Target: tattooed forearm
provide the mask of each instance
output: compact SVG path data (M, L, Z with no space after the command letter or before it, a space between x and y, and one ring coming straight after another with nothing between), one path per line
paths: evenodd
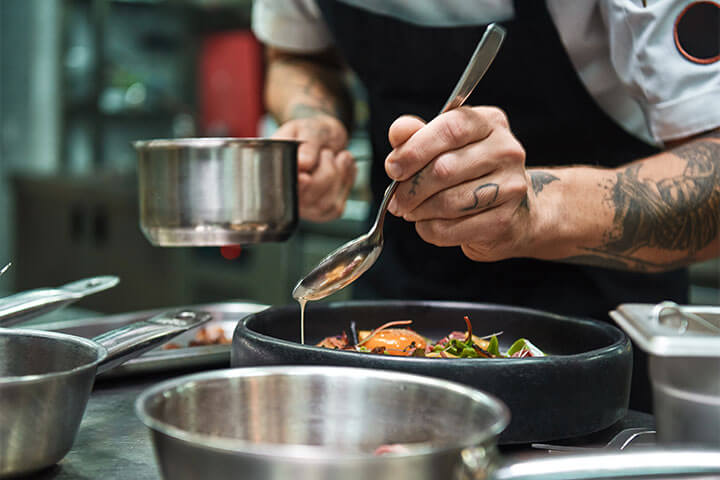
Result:
M321 114L326 114L338 117L339 113L336 109L329 106L308 105L303 103L299 103L293 105L290 109L289 117L294 118L306 118L315 116Z
M680 266L694 261L698 252L717 240L720 229L720 142L714 140L719 137L716 132L669 151L684 162L684 166L679 174L656 180L643 179L639 174L645 163L636 163L617 173L615 182L608 194L608 201L614 211L613 226L606 233L606 237L600 246L583 249L601 265L617 268L619 264L628 269L656 271ZM662 258L671 259L666 261L654 261L647 252L662 252ZM580 261L590 263L587 256L569 258L565 261Z
M352 101L345 80L344 70L336 58L329 54L310 56L290 54L271 49L268 53L268 72L266 80L266 101L268 108L281 123L296 118L304 118L321 114L331 115L341 120L349 130L352 126Z

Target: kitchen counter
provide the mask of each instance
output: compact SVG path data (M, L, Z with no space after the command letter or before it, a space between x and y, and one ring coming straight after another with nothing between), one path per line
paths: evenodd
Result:
M59 464L27 478L41 480L49 479L66 480L98 480L127 479L140 480L159 479L160 475L155 463L154 455L148 431L135 414L134 409L135 398L146 388L174 375L166 375L129 379L97 381L86 410L72 449Z
M72 449L58 465L26 478L37 480L97 480L129 479L138 480L158 480L160 476L155 460L149 432L134 413L134 402L138 395L149 386L180 374L166 374L138 378L98 380L90 399ZM568 442L557 442L565 445L602 446L616 433L622 429L641 426L651 428L653 424L651 415L631 411L625 419L605 431ZM517 460L546 454L544 450L531 449L527 446L501 447L506 458Z

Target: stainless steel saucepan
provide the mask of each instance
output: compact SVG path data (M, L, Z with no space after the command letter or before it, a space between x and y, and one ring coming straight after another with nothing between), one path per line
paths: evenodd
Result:
M449 381L399 372L341 367L278 366L229 369L185 376L159 384L145 391L136 402L136 413L151 430L157 459L164 478L173 480L247 478L255 480L316 480L341 478L345 480L431 480L510 479L628 478L652 474L697 473L720 473L720 455L716 452L689 451L677 452L645 452L568 457L510 464L497 468L501 462L496 446L497 437L509 422L509 411L498 399L478 390Z
M0 329L0 478L30 473L55 464L70 450L83 415L96 375L146 351L189 329L208 321L211 317L207 313L182 310L161 315L114 330L90 340L75 336L27 329Z
M0 327L8 327L64 307L85 297L113 287L119 283L119 278L115 276L98 276L72 282L55 288L40 288L21 292L0 299Z
M187 138L181 139L140 141L133 143L138 155L138 169L141 230L152 244L159 246L203 246L239 244L286 240L296 228L298 221L297 188L297 141L257 138Z

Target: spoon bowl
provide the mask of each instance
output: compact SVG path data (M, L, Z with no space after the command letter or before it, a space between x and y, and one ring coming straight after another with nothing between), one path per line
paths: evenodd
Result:
M301 302L325 298L350 284L371 267L380 255L383 245L382 229L388 204L398 185L398 181L393 181L386 190L375 221L369 232L344 244L325 257L314 269L298 282L293 291L293 297ZM462 106L491 64L503 42L506 33L503 28L495 24L490 24L486 29L465 70L446 103L439 114Z
M326 297L350 284L373 265L382 251L383 241L381 236L379 241L371 241L369 233L352 240L343 245L324 258L293 290L293 295L295 299L318 300Z

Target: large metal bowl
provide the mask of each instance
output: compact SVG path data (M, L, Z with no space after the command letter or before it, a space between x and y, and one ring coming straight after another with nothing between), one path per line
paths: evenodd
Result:
M216 246L286 240L295 230L298 220L297 191L297 141L254 138L186 138L182 139L138 141L133 144L138 154L138 169L141 230L154 246Z
M150 427L163 478L176 480L204 478L292 479L419 479L456 478L454 473L462 467L461 452L470 447L494 450L495 439L507 424L509 413L502 403L485 393L446 381L393 372L331 367L267 367L214 371L182 377L164 382L145 391L136 401L136 411L143 422ZM400 455L378 456L375 451L384 444L403 444L408 450Z

